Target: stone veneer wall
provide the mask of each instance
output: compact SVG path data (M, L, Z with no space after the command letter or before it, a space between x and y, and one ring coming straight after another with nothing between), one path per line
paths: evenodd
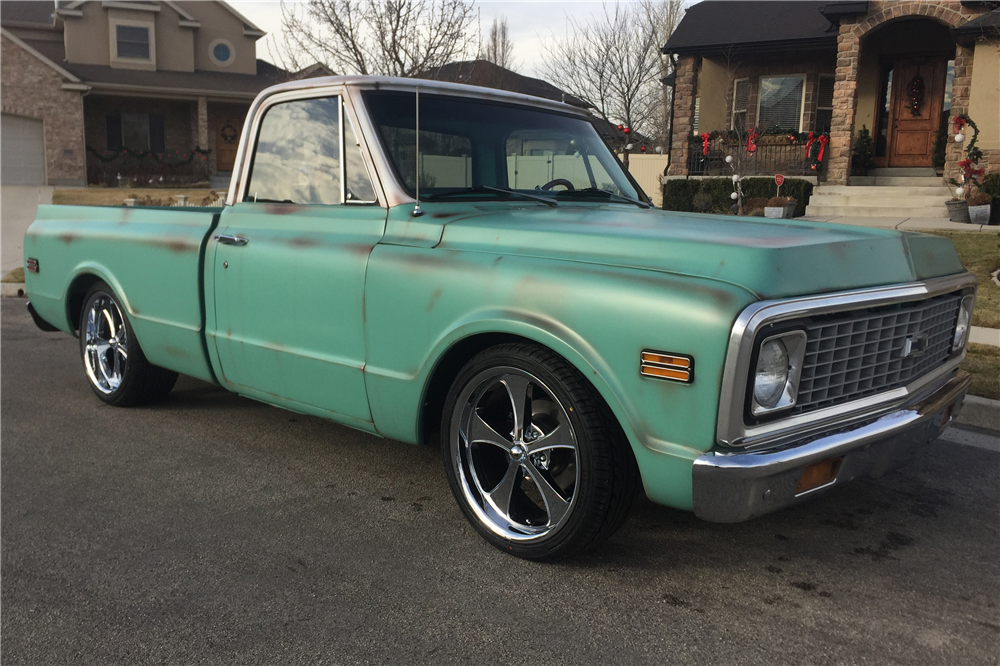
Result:
M86 181L86 160L84 143L83 105L81 92L63 90L61 86L65 79L56 71L4 36L0 50L0 110L5 113L42 120L47 182L51 185L84 185Z
M684 56L679 59L675 70L674 103L671 152L667 175L686 175L689 146L689 137L692 135L696 94L697 59L693 56Z

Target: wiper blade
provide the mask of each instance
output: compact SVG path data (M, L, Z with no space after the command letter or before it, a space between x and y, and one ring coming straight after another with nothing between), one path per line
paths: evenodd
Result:
M570 198L577 196L584 198L598 197L617 202L632 204L644 209L652 207L644 202L597 188L588 188L569 190L564 190L557 193L557 197L566 198Z
M525 193L510 189L487 186L477 186L467 188L432 194L425 197L426 200L432 200L464 195L473 194L492 193L509 197L514 197L541 202L551 207L557 207L558 203L551 198Z

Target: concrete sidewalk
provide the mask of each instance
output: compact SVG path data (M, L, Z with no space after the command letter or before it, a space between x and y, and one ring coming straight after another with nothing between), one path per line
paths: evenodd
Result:
M991 232L1000 233L1000 225L986 225L957 223L944 219L924 217L863 217L841 216L811 216L807 215L797 219L819 222L899 230L900 231L930 231L934 230L947 231L982 232Z

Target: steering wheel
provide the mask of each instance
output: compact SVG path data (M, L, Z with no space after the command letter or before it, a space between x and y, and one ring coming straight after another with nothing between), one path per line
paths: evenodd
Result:
M549 190L557 185L562 185L568 190L575 190L575 187L572 182L564 178L556 178L546 183L539 188L542 190Z

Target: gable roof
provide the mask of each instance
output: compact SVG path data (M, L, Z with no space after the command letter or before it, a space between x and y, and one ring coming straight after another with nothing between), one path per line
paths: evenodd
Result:
M566 103L581 108L588 108L588 104L572 95L543 80L522 75L483 59L453 62L419 74L417 78L445 81L509 91Z
M768 50L796 46L800 48L836 48L837 33L829 20L820 12L825 6L844 4L821 0L772 0L751 2L736 0L705 0L687 9L680 23L663 48L663 53L692 54L723 54L733 50Z

